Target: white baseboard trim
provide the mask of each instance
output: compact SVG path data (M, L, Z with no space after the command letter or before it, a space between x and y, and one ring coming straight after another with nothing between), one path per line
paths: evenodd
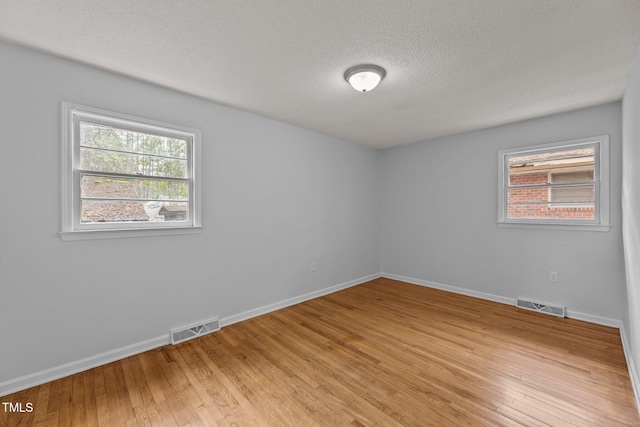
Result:
M374 274L363 277L309 293L264 306L220 319L220 325L223 327L255 317L290 306L326 295L364 283L381 277L381 274Z
M170 332L165 335L104 352L99 354L13 379L0 383L0 397L65 377L137 354L170 344ZM268 305L223 318L219 321L222 327L245 320L302 302L355 286L380 277L380 274L373 274L357 279Z
M13 379L0 383L0 397L23 390L68 376L99 366L169 344L169 333L165 335L139 342L75 361Z
M516 299L468 289L443 284L399 275L382 272L380 275L382 277L405 282L413 284L437 289L473 297L505 304L510 305L515 305Z
M388 278L422 286L428 287L460 294L509 305L515 305L516 299L478 291L468 289L419 279L383 272L380 277ZM574 311L570 310L566 310L566 317L591 323L618 328L622 328L622 321L620 320Z
M622 321L618 319L609 318L570 310L567 309L565 312L566 317L587 322L620 329L622 326Z
M624 324L621 324L620 333L624 355L626 360L630 378L630 380L634 394L637 409L640 414L640 379L638 375L632 355L632 351L630 343L625 329Z

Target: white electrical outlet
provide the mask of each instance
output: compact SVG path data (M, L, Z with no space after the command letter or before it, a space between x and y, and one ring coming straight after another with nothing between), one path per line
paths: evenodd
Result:
M549 271L549 282L557 283L558 281L558 272L553 271Z
M314 262L313 260L310 264L310 270L311 272L315 272L317 268L315 260Z

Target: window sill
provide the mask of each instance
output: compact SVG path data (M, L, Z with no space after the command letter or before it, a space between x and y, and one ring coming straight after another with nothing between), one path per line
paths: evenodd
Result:
M541 229L560 230L583 231L587 231L608 232L612 226L611 225L595 224L569 224L547 223L526 223L504 222L497 222L498 226L502 228L520 228Z
M185 227L144 229L142 228L120 229L100 230L61 231L59 233L61 240L66 241L89 240L140 237L163 236L193 234L199 234L202 230L202 226L195 227Z

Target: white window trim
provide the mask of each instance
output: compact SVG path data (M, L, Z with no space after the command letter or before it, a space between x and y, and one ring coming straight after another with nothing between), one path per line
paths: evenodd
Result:
M146 236L159 236L200 233L201 229L201 136L200 130L165 123L62 101L61 105L60 168L61 228L59 234L62 240L79 240L120 238ZM154 223L154 225L141 227L135 224L119 224L115 227L101 226L94 228L78 227L76 219L79 209L78 186L74 179L74 174L77 164L77 157L74 153L76 143L74 132L74 120L77 116L104 120L106 117L110 122L121 125L126 128L131 127L153 130L184 136L191 140L191 171L190 208L192 212L192 220L189 225L165 223Z
M587 231L607 231L611 228L610 217L609 170L609 135L603 135L595 137L584 138L539 145L498 150L498 164L499 168L498 179L498 226L508 228L528 228ZM599 151L595 166L598 172L598 182L596 182L596 220L592 221L579 220L535 219L508 219L506 213L507 199L508 167L506 160L507 156L522 153L531 153L537 151L546 151L552 149L573 148L581 145L588 146L598 143Z

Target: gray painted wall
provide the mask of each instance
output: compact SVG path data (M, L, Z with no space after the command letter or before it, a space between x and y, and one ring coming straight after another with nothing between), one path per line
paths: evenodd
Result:
M167 334L171 328L216 316L229 316L379 272L378 165L379 155L377 151L212 103L5 43L0 43L0 139L2 146L0 180L4 189L0 205L0 324L3 330L0 345L0 382ZM203 137L203 229L200 235L65 242L59 240L59 105L62 100L200 129ZM316 260L318 272L310 273L309 263Z
M621 225L620 193L621 171L621 103L607 105L384 150L381 159L381 177L382 272L509 298L525 297L546 302L561 303L573 312L620 320L626 304ZM609 232L595 232L501 228L497 226L497 192L498 169L497 150L560 141L603 134L610 134L611 176L611 222L613 226ZM559 281L556 285L548 282L548 271L558 271Z
M636 55L623 100L623 181L622 196L624 241L628 299L628 316L626 326L626 333L631 345L632 362L633 370L632 379L634 383L637 400L640 395L640 385L637 370L640 365L640 171L638 167L640 163L640 44Z

